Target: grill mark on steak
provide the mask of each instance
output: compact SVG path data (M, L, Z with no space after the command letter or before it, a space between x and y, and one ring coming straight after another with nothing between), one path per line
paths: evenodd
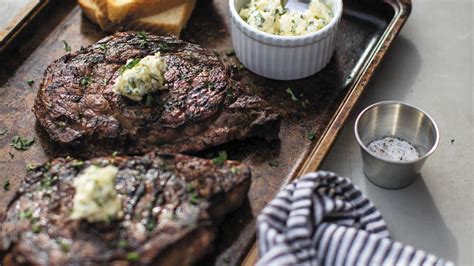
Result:
M122 264L127 263L127 254L138 253L138 259L134 264L187 265L192 264L211 251L216 229L215 221L222 219L225 214L240 206L245 198L250 185L250 169L238 162L228 160L221 165L214 165L212 161L183 155L158 154L154 152L141 157L105 157L86 161L81 165L71 158L58 158L31 171L7 209L0 230L0 254L6 254L3 259L4 264L76 265ZM116 180L116 189L121 198L124 216L110 222L90 223L84 220L70 220L70 215L74 193L73 180L86 168L91 165L105 166L110 164L120 168ZM68 249L64 248L64 243L68 243ZM35 226L41 230L35 232Z
M169 152L195 152L233 140L239 140L251 137L258 137L270 140L277 138L280 124L279 117L259 96L246 94L239 88L239 84L231 79L230 75L220 60L210 51L195 44L188 43L172 37L156 36L148 33L145 43L142 35L135 32L121 32L105 38L93 45L75 53L66 55L51 64L46 71L35 102L33 110L39 122L53 141L70 148L71 153L87 157L110 154L113 150L125 153L144 153L164 144L161 150ZM124 65L128 59L140 58L160 52L168 66L165 76L167 90L157 92L140 102L135 102L113 92L113 85L120 72L120 67Z

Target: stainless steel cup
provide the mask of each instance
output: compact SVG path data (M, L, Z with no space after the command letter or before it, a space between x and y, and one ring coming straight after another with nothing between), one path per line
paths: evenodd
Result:
M368 179L377 185L384 188L395 189L405 187L411 184L417 177L425 161L435 150L439 141L439 130L433 119L421 109L401 102L393 101L383 101L372 105L363 110L359 115L355 124L355 135L361 148L364 173ZM414 161L406 162L389 161L375 156L367 149L368 144L375 140L384 138L385 137L397 137L405 140L411 143L418 151L420 158Z

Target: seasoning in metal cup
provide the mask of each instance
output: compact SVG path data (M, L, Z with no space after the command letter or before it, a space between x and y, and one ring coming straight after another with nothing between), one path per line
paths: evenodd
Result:
M364 173L368 179L377 185L384 188L395 189L404 187L410 185L417 177L425 161L435 150L439 141L439 131L437 126L433 119L424 111L416 107L401 102L393 101L384 101L372 105L368 107L360 113L356 121L354 130L356 138L360 146L362 154Z

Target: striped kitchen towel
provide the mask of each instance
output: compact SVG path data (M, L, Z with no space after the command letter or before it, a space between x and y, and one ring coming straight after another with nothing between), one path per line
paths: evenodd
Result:
M348 178L340 177L333 173L320 171L308 174L285 186L277 195L263 210L258 219L258 241L261 255L258 265L427 265L453 265L452 263L412 247L390 239L386 225L380 213L373 205Z

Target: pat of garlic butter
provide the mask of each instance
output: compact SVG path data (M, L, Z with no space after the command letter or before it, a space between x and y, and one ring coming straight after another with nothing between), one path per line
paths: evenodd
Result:
M165 80L164 76L167 66L159 52L154 55L147 56L141 59L129 59L125 65L121 69L122 73L116 79L113 89L115 93L120 94L134 101L141 101L146 94L166 89L164 85Z
M240 10L239 14L246 23L260 30L274 35L293 36L302 35L318 31L329 23L333 16L330 6L323 0L312 0L308 9L304 12L300 12L292 10L286 9L282 0L251 0L250 3Z
M73 200L73 210L71 216L72 219L85 219L89 222L109 221L114 218L120 217L122 213L121 201L115 189L115 178L118 173L118 168L111 165L104 167L90 166L78 177L74 179L73 184L75 190L75 194Z

